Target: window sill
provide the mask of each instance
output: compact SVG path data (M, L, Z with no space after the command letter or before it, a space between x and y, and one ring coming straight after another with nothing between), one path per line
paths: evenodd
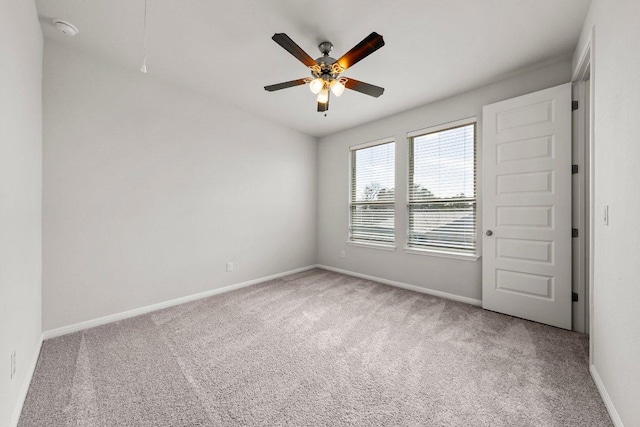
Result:
M437 257L454 259L475 262L481 257L475 254L464 254L452 252L442 251L405 247L404 250L407 254L412 254Z
M390 251L395 251L396 247L395 246L391 246L379 244L370 243L366 243L354 241L347 241L346 243L347 245L352 246L368 248L379 250Z

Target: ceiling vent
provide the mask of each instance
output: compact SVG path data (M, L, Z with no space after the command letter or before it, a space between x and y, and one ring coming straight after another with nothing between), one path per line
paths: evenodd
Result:
M64 34L69 36L73 36L77 34L78 30L75 26L68 22L58 19L53 19L53 23L58 30L60 31Z

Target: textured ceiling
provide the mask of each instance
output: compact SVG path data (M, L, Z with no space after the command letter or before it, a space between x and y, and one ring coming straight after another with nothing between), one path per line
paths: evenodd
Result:
M148 76L210 96L218 102L223 102L314 136L321 136L371 121L486 84L514 71L573 52L590 0L352 0L347 1L255 0L214 1L210 0L148 0ZM36 0L45 37L139 72L143 56L143 26L144 0ZM333 57L338 58L372 31L382 34L386 43L384 47L348 70L344 76L385 87L385 93L378 99L351 91L332 99L327 117L316 111L315 97L304 85L271 93L264 91L263 86L309 76L308 69L270 39L275 32L285 32L314 58L321 56L316 45L327 39L334 44ZM52 17L68 20L81 31L71 39L56 31L50 21Z

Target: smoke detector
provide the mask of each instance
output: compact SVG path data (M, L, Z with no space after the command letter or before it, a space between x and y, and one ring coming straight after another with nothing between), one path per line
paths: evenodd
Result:
M58 30L60 31L64 34L69 36L73 36L77 34L78 30L75 26L68 22L58 19L53 19L53 23Z

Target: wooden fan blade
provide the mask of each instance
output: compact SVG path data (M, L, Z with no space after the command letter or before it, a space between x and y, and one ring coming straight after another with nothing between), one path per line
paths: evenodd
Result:
M272 39L291 54L308 67L311 66L316 65L316 61L312 58L293 41L290 37L283 33L277 33L273 35Z
M382 36L375 32L372 33L364 39L348 52L338 59L337 63L345 70L352 66L385 45L384 41Z
M363 82L358 81L354 79L349 78L345 84L345 87L352 90L371 96L376 97L376 98L382 95L384 91L384 88Z
M264 89L270 92L297 86L305 84L305 79L296 79L298 80L294 80L277 84L269 85L270 86L265 86Z

